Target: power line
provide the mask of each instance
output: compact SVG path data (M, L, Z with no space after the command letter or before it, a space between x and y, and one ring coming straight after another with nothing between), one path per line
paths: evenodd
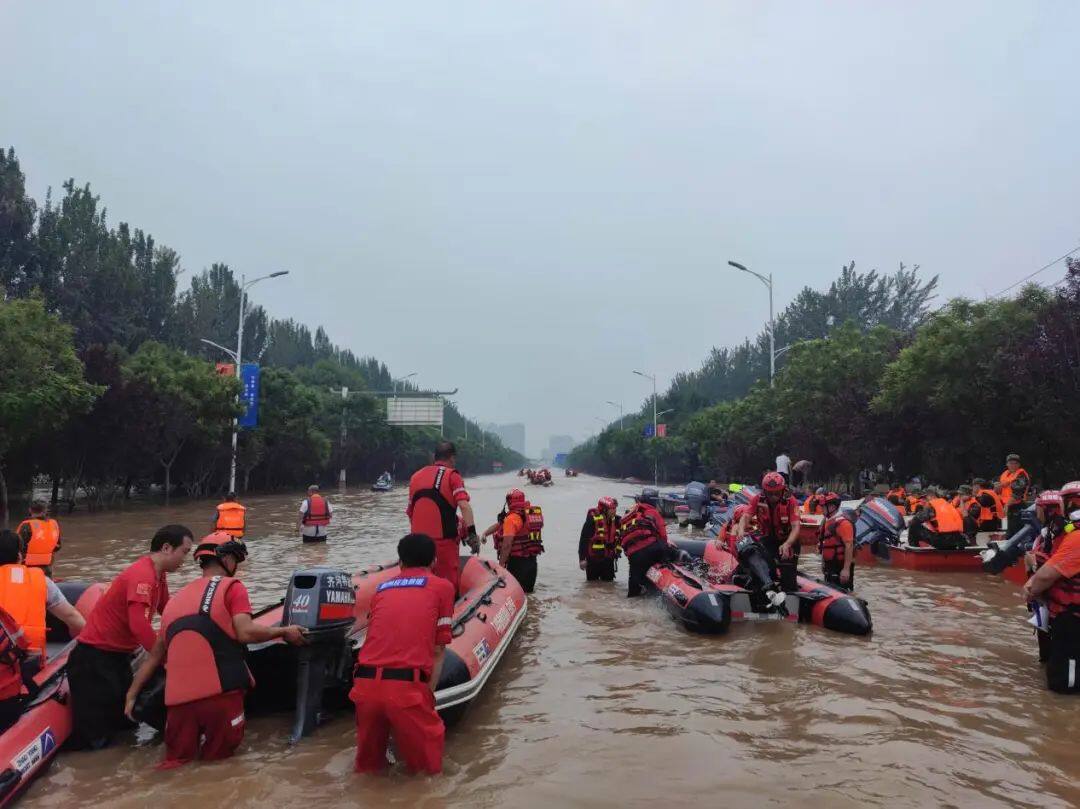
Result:
M1080 245L1072 250L1048 263L1035 271L1002 290L992 297L998 297L1029 280L1065 259L1080 251Z

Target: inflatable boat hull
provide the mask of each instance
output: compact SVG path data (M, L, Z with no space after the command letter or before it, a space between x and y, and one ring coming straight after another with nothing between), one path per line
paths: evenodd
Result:
M299 650L278 642L249 646L248 662L257 684L248 696L248 707L252 712L295 709L297 720L291 737L295 741L309 733L334 711L352 707L346 695L351 687L354 662L366 636L369 604L379 584L400 575L397 563L367 567L352 576L356 598L353 627L336 647L320 650L308 664L310 679L305 679L303 668L310 646ZM435 692L436 707L448 726L458 721L481 691L508 648L527 613L527 598L517 580L496 563L476 556L462 556L459 582L463 594L456 603L451 644L447 646L441 676ZM268 625L280 625L284 609L284 602L257 614L256 621Z
M922 546L915 548L904 545L898 546L885 543L874 543L859 547L856 551L856 560L858 564L871 565L881 564L903 569L930 572L976 572L982 570L981 552L988 549L984 544L956 550L942 550Z
M65 674L67 661L75 642L71 640L66 627L50 616L48 620L47 641L49 660L35 679L41 688L40 692L24 711L19 720L0 735L0 762L4 763L0 777L0 806L7 806L28 787L32 781L46 769L71 734L72 720L68 683ZM84 616L88 616L105 590L103 585L70 581L57 583L67 598Z

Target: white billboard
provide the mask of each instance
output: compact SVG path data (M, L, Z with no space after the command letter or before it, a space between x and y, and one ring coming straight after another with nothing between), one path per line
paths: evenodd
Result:
M398 397L387 399L387 420L390 424L400 426L430 426L441 427L443 423L443 399L436 398Z

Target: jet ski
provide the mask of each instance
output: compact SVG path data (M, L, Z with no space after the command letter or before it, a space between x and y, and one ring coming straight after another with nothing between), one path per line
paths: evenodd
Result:
M290 741L296 743L336 711L351 707L348 698L356 658L365 640L369 606L378 584L400 575L398 562L370 566L352 574L335 568L315 567L293 572L284 600L253 615L255 621L266 625L297 624L308 629L309 646L295 648L279 640L248 646L247 662L257 685L247 695L246 710L253 714L286 710L295 712ZM453 641L446 648L443 666L435 692L436 708L448 726L458 721L481 691L510 644L527 612L526 595L514 577L494 561L463 555L460 559L460 596L456 602L452 628ZM135 717L160 730L165 723L163 676L158 678L139 695Z
M49 615L47 619L46 648L46 663L34 679L40 691L30 698L20 718L0 736L0 761L7 763L0 773L0 806L6 806L18 797L49 765L72 732L72 715L66 669L67 660L76 642L71 638L66 625ZM61 591L83 616L88 616L105 590L101 584L78 581L57 582Z
M691 631L706 634L724 634L732 621L775 620L812 624L848 634L865 635L872 631L872 621L866 603L850 594L807 576L797 576L797 592L782 593L774 584L763 547L752 537L743 537L735 557L716 540L675 540L672 544L683 561L662 562L649 569L647 576L659 592L661 599L670 614Z

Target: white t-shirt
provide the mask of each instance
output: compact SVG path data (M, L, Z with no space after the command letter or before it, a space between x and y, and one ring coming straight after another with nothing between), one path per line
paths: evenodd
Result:
M327 535L327 526L323 525L313 525L303 524L301 527L301 535L307 537L319 537ZM300 505L299 513L301 518L308 513L310 506L310 501L306 497ZM329 500L325 500L328 514L333 516L333 507Z
M790 458L786 454L782 454L776 457L776 471L785 474L790 474L791 462Z

